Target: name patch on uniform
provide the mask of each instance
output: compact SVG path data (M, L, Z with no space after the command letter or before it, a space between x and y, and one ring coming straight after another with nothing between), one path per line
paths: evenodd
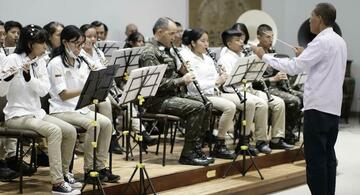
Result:
M56 74L55 77L62 77L62 75L60 74Z

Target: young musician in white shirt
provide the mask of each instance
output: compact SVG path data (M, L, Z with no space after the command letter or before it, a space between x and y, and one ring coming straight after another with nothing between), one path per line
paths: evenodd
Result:
M285 130L285 107L284 102L282 99L272 95L273 100L269 102L265 93L260 91L254 90L248 90L254 94L247 93L247 97L248 101L253 101L255 105L256 109L255 114L255 134L256 146L259 151L266 154L271 153L271 149L289 149L294 146L288 144L284 142ZM224 66L225 70L230 72L234 67L236 63L241 56L244 44L245 34L244 34L237 30L229 29L222 33L223 43L227 48L221 55L218 63ZM272 112L272 121L271 140L269 145L268 143L267 132L268 126L268 108L269 106ZM250 132L250 129L246 133L247 136Z
M53 51L53 57L50 61L47 68L49 73L51 88L50 93L51 99L49 100L50 104L50 112L52 115L70 123L71 124L79 126L87 130L85 138L84 153L84 163L85 177L88 177L89 171L93 169L93 148L92 143L94 139L94 127L92 123L96 114L87 107L77 110L75 110L80 95L89 73L88 66L79 57L80 51L86 39L80 29L73 25L69 25L64 28L61 34L61 45ZM97 127L96 168L99 172L101 181L111 182L115 182L121 178L117 175L114 175L105 167L113 128L110 119L99 113L97 115Z
M48 150L50 165L51 184L53 184L52 193L74 194L81 192L75 188L82 187L81 183L77 182L69 172L69 166L72 158L74 145L76 140L76 130L72 125L47 114L41 107L40 98L44 96L49 92L50 84L45 61L42 57L45 51L47 34L45 30L38 26L34 25L29 25L21 29L19 40L14 54L8 55L8 64L18 71L11 76L13 77L9 82L9 87L6 96L7 100L7 104L4 110L6 126L10 128L30 129L35 131L47 138L48 142Z
M232 159L235 155L227 149L225 142L225 136L227 132L232 130L234 126L233 121L236 110L236 105L231 101L227 99L215 89L223 84L226 80L227 76L225 72L223 72L219 75L216 70L213 60L206 54L206 50L209 44L208 41L208 34L202 29L196 28L191 30L187 36L187 41L185 44L189 46L189 49L183 49L180 54L191 68L200 87L207 99L212 103L214 108L223 112L219 121L218 132L216 136L216 140L212 156L219 158ZM199 93L193 84L187 86L189 95L199 95ZM252 109L250 105L248 109Z

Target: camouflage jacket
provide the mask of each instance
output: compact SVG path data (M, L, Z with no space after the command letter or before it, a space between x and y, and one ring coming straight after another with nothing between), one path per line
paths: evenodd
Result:
M140 67L152 66L155 65L166 64L168 65L155 97L148 98L148 103L158 103L163 100L170 97L175 96L181 96L180 92L179 87L185 85L185 84L180 76L177 71L176 64L176 60L175 56L171 53L169 48L166 48L157 41L153 40L153 41L147 44L141 55L139 59L139 63Z

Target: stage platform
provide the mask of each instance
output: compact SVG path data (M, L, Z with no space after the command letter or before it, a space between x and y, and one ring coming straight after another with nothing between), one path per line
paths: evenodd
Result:
M305 172L305 167L302 154L295 156L299 148L298 144L295 149L289 151L279 150L273 150L272 154L266 155L260 155L255 158L255 161L258 166L265 179L261 180L258 174L253 168L243 178L239 170L242 164L242 156L238 156L234 167L225 179L221 179L224 173L233 160L216 159L215 163L207 167L197 166L182 165L177 162L179 158L183 143L182 137L176 140L173 154L170 154L170 144L167 145L166 166L162 167L162 152L159 152L159 155L155 155L156 146L149 147L148 154L143 154L144 163L147 171L155 187L156 192L160 194L262 194L306 183ZM103 186L106 194L122 194L125 187L138 162L139 153L136 147L134 154L134 160L125 161L125 155L113 154L113 172L121 176L119 183L112 184L106 183ZM51 189L49 169L45 167L40 167L37 173L31 177L24 177L24 194L50 194ZM14 194L18 193L18 179L13 182L0 182L0 194ZM77 160L75 160L73 173L78 180L82 180L83 176L83 158L80 154ZM139 187L139 170L135 176L132 183L126 194L137 194ZM87 185L86 190L83 194L92 194L92 185ZM227 140L229 148L234 148L231 140ZM296 162L291 164L291 160L296 156ZM251 162L247 159L247 165ZM159 151L162 151L162 144Z

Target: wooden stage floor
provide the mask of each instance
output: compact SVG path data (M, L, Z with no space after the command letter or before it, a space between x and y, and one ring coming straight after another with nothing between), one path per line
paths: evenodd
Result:
M268 185L275 186L268 189L267 192L278 190L288 187L305 183L305 165L301 154L297 156L297 162L293 164L291 162L298 150L299 146L290 151L274 150L272 154L268 155L260 155L254 159L264 176L265 180L261 180L257 172L252 169L245 177L242 177L238 169L242 164L242 156L238 157L234 167L230 172L226 179L220 179L233 160L216 159L215 163L207 167L192 166L179 164L178 161L182 147L183 140L177 138L173 154L170 154L170 144L167 145L166 166L162 167L162 150L163 144L160 144L159 155L155 155L156 146L149 147L149 154L143 154L143 162L150 177L155 186L155 190L161 194L186 194L211 194L215 194L219 193L224 194L241 194L239 189L252 189L262 185ZM134 160L125 161L125 155L113 154L113 172L121 176L119 183L111 184L107 183L103 184L106 194L121 194L136 166L139 158L139 153L136 147L134 153ZM49 172L49 168L45 167L39 167L38 172L31 177L24 177L24 194L51 194L51 188ZM5 195L18 193L19 178L12 182L0 182L0 193ZM83 176L83 157L79 154L77 159L75 160L73 173L78 180L82 180ZM126 194L134 194L138 190L139 170L135 175L131 186ZM87 185L85 194L91 194L92 185ZM232 141L227 140L229 148L233 148ZM279 183L279 181L286 181L288 185ZM253 189L251 194L256 194ZM246 160L247 164L251 161ZM207 151L207 147L203 150Z

